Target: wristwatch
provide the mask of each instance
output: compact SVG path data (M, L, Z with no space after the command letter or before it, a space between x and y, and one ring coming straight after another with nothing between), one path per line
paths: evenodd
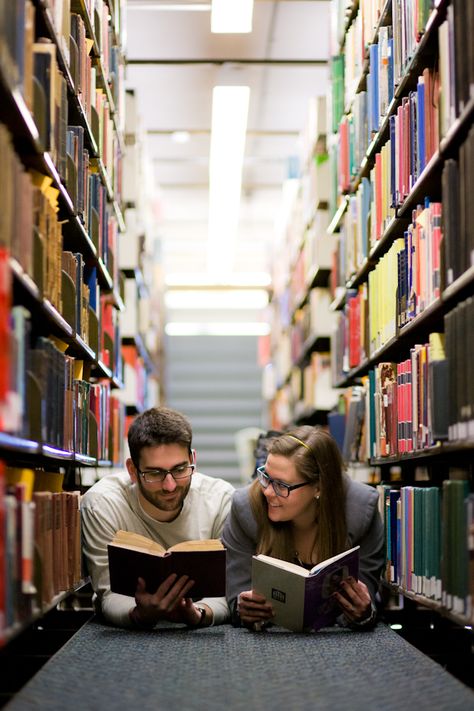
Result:
M188 624L188 627L195 628L200 628L205 626L206 618L206 608L200 605L195 605L196 609L200 612L201 616L197 623Z
M371 607L370 615L364 619L350 622L352 627L359 628L373 625L376 620L377 616L377 610L374 604L372 602Z

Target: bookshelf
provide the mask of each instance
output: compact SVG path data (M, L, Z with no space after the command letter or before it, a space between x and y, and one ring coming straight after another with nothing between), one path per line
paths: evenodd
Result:
M0 563L6 572L0 584L0 643L6 643L72 591L84 585L80 551L79 497L84 471L122 463L125 408L116 393L124 381L119 316L125 309L119 269L119 245L125 226L121 205L124 114L123 55L120 41L121 3L101 0L17 0L2 4L0 11L0 213Z
M156 220L157 198L151 175L152 168L147 161L146 136L142 129L134 89L128 89L125 96L126 116L124 137L127 147L124 163L123 200L125 229L119 260L119 266L123 285L125 309L121 316L121 345L124 368L123 379L125 384L119 396L126 409L126 428L133 417L144 409L160 404L164 399L164 380L163 367L164 355L163 332L164 326L163 279L159 249L160 243Z
M337 241L332 279L337 328L332 346L334 386L358 393L344 421L353 443L352 456L376 469L382 516L385 522L387 558L386 584L392 591L456 624L471 626L474 621L472 452L474 440L470 345L474 289L469 228L472 213L470 198L472 175L474 65L468 37L474 27L474 13L455 1L413 3L397 0L347 4L342 0L334 3L334 56L331 63L334 89L331 104L331 134L328 138L332 173L331 217L328 228Z
M271 333L261 351L266 360L264 392L269 404L269 421L271 429L282 429L293 423L326 424L328 413L337 402L338 394L330 385L330 340L335 316L330 307L331 299L329 284L333 238L327 234L329 220L329 164L326 142L326 100L323 95L309 99L306 122L300 136L299 176L289 181L284 188L286 208L282 222L279 248L272 262L272 292L269 310Z

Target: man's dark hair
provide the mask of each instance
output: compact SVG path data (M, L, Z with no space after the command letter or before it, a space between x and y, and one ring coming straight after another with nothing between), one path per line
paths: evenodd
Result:
M189 420L179 412L165 407L160 407L149 409L137 416L132 423L128 432L128 441L131 458L135 466L139 468L140 454L143 448L175 443L185 446L190 452L192 440L192 429Z

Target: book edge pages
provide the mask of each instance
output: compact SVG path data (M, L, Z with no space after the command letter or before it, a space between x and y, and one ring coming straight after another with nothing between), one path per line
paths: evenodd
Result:
M328 566L332 563L351 555L356 551L360 550L360 544L354 547L321 562L317 564L309 571L309 575L312 576L324 570Z
M260 554L258 555L254 555L253 558L266 564L277 568L294 574L302 578L310 577L310 572L301 566L297 564L287 561L271 557L264 554Z

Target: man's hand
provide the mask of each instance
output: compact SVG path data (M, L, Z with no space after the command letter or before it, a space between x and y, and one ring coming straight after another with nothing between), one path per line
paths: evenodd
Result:
M171 621L183 623L191 627L197 626L201 621L202 614L200 610L193 602L191 598L183 598L176 606L167 619ZM208 626L212 624L213 618L213 611L205 604L200 603L199 607L205 610L204 626Z
M255 627L272 619L274 615L273 609L270 603L267 603L266 598L262 595L251 590L245 591L239 594L238 599L237 608L241 622L248 627Z
M370 616L371 612L371 598L367 587L362 581L356 581L354 578L350 577L340 582L340 592L334 592L333 594L347 618L350 622L359 622Z
M177 610L187 606L186 598L187 594L195 582L187 576L181 576L178 580L176 574L171 574L158 588L155 593L151 594L146 591L145 581L140 577L138 580L135 596L136 607L131 612L132 619L138 626L151 627L161 620L180 621L175 619ZM197 610L195 614L199 614Z

